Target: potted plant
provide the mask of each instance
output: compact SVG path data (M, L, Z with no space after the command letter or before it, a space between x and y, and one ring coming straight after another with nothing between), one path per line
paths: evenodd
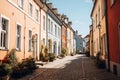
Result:
M55 55L53 53L49 53L48 55L49 57L49 61L51 62L55 59Z

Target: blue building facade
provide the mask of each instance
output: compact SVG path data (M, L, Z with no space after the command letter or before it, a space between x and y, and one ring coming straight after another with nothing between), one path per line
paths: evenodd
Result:
M84 53L84 48L83 44L84 40L81 36L80 34L79 36L77 30L74 36L74 37L76 41L76 49L77 53Z

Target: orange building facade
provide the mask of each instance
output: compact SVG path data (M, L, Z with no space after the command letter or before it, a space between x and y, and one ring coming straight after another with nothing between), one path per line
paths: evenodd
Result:
M62 27L62 48L67 48L67 31L66 33L67 29L67 28L64 24Z
M0 60L4 59L7 54L12 50L10 49L16 49L16 55L19 61L30 56L35 57L33 58L38 59L39 53L39 45L36 44L40 44L39 41L40 35L39 37L40 29L40 18L39 20L40 9L38 5L32 0L0 0Z

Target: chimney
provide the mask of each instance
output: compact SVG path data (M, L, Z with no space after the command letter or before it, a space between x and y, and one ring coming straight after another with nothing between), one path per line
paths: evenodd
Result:
M53 11L56 15L58 12L57 8L52 8Z
M68 25L70 25L71 27L72 24L71 20L70 22L69 20Z
M48 6L51 10L53 7L52 3L47 3Z

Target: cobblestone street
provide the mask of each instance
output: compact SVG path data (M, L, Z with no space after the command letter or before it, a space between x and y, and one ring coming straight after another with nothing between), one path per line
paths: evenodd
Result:
M120 80L118 79L117 78L117 77L111 73L110 73L103 69L97 69L94 64L92 59L89 58L84 56L79 55L75 55L74 57L69 56L63 59L59 59L54 61L54 62L49 63L43 66L42 66L38 69L32 74L20 79L21 80ZM59 60L61 60L60 64L59 62L58 64ZM55 64L57 63L57 65L53 65Z

